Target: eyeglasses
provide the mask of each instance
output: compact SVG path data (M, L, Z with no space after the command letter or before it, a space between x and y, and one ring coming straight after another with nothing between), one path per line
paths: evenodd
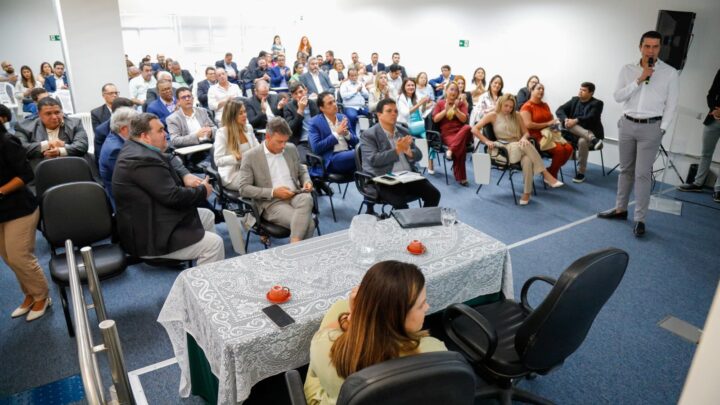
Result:
M119 95L119 92L115 91L117 92L105 92L102 94L109 95L117 95L115 96Z
M182 100L189 100L193 98L193 96L191 95L185 95L180 97L178 97Z

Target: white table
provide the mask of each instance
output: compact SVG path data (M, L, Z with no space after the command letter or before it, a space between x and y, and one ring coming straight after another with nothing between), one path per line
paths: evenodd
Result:
M247 398L253 385L263 379L308 363L310 342L328 308L336 301L346 297L351 288L358 284L368 267L355 264L356 251L349 240L348 231L341 231L304 241L186 270L179 275L168 296L158 319L168 333L181 370L180 395L186 398L190 393L190 372L188 363L186 333L192 335L204 352L213 373L219 380L218 404L233 404ZM426 276L427 296L432 312L440 311L450 304L501 291L509 298L513 295L511 268L508 250L504 244L464 224L456 224L454 232L448 233L441 226L403 230L393 218L378 223L376 243L377 261L393 259L416 263ZM293 298L282 306L297 322L281 330L260 311L269 304L264 297L267 290L277 283L291 288ZM404 248L413 239L423 240L428 252L419 256L410 255Z
M195 153L209 150L213 147L213 143L199 143L201 144L174 149L175 153L183 156L187 156Z

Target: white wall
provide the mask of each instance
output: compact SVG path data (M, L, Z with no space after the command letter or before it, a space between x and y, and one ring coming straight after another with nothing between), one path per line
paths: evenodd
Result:
M18 73L22 65L28 65L37 77L41 62L48 62L52 65L55 60L64 61L61 45L59 41L50 41L49 36L59 34L57 20L52 0L24 0L20 1L6 0L0 0L0 35L3 39L3 45L0 51L0 59L12 62Z
M119 10L117 0L58 0L62 22L63 42L66 46L67 58L67 66L76 112L87 112L104 103L101 93L102 86L107 82L115 83L121 95L128 96L129 90L124 55L122 51L123 44L120 28Z
M697 116L707 113L705 95L720 64L720 48L716 42L720 35L720 27L715 23L720 11L718 0L609 0L602 2L583 0L557 0L553 1L519 0L511 2L439 2L426 0L367 1L345 0L335 2L275 0L272 9L288 11L267 16L266 2L240 3L222 0L203 10L192 0L175 1L170 12L159 2L149 5L141 0L120 0L121 14L193 15L212 15L234 21L236 29L226 40L226 49L235 52L235 59L244 64L261 49L269 49L273 34L281 34L288 52L293 55L302 34L310 37L315 55L330 49L347 63L353 50L359 52L362 61L368 62L371 51L379 51L381 61L389 63L391 52L399 51L410 75L424 71L436 76L442 64L449 63L455 72L469 77L477 66L484 66L489 76L499 73L504 77L507 91L515 93L525 82L530 74L537 74L546 85L546 100L553 109L576 93L580 82L591 81L597 85L596 97L605 101L604 122L608 138L617 138L616 124L622 108L611 98L618 72L623 64L635 61L639 56L637 43L642 33L655 27L658 9L696 12L695 35L681 79L680 107L676 129L664 141L678 153L699 154L702 125ZM136 59L147 53L173 48L181 54L167 55L182 60L184 64L202 67L221 56L222 51L203 61L186 59L181 46L144 42L131 58ZM459 48L459 39L470 40L470 48Z

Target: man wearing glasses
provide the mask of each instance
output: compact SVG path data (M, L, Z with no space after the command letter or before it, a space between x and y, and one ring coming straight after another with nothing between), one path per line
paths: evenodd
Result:
M202 108L194 107L194 102L192 92L188 87L182 87L176 90L177 108L166 120L171 145L176 148L194 145L204 142L212 142L217 127L210 118L206 110Z
M102 86L102 96L104 100L104 104L92 110L91 111L91 117L93 130L95 131L98 126L111 118L112 112L111 108L113 100L117 98L119 93L115 85L111 83L108 83ZM99 154L98 150L95 154Z

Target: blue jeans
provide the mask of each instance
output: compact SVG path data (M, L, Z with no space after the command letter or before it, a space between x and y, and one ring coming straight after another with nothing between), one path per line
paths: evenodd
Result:
M712 162L712 157L716 146L720 137L720 120L713 120L713 122L705 126L703 132L703 140L702 145L701 158L695 179L694 184L698 186L703 186L710 171L710 166ZM716 179L714 187L714 191L720 191L720 174Z

